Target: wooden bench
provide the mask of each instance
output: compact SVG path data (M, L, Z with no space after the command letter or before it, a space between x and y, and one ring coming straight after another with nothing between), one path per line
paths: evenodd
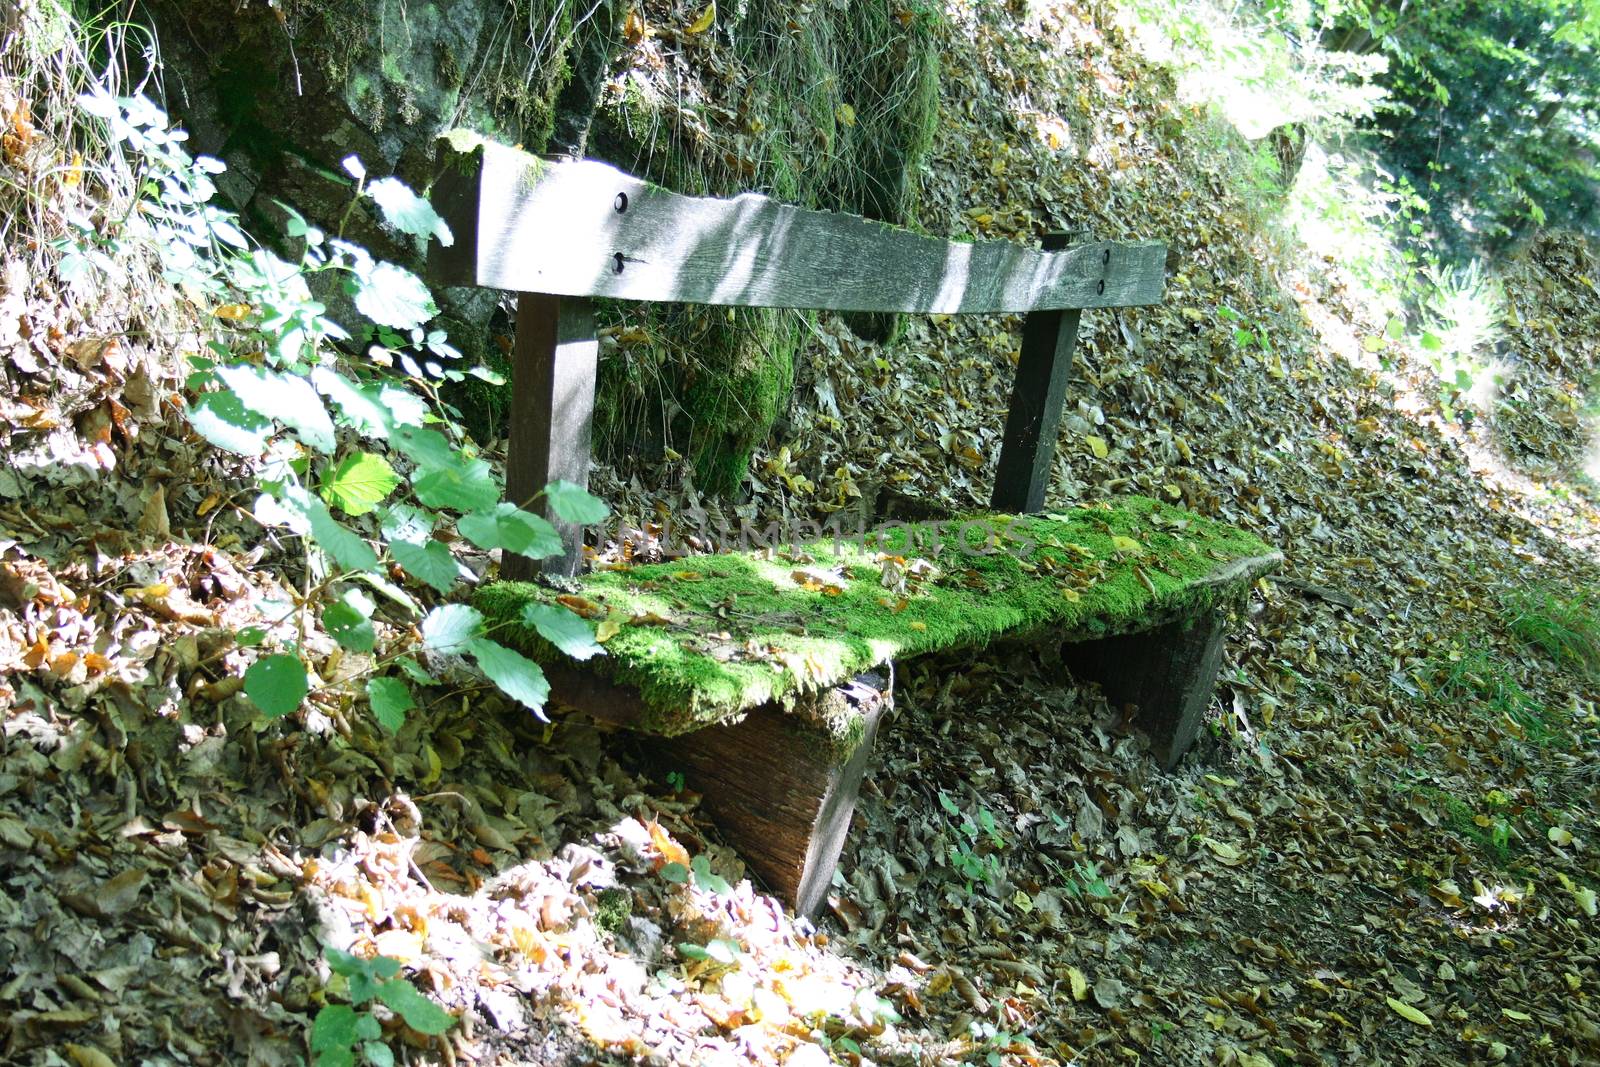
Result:
M682 197L595 161L539 158L459 132L446 137L432 200L453 230L454 244L431 254L430 271L440 284L493 287L519 292L507 481L509 499L527 503L555 478L586 484L598 349L590 300L597 298L873 312L1025 313L1022 348L989 512L942 529L943 550L929 553L901 527L893 544L828 539L594 573L558 589L530 582L537 568L570 577L581 564L581 530L562 528L566 554L540 564L510 556L477 602L505 636L545 663L555 699L593 716L667 737L660 754L704 797L703 805L755 872L805 914L826 895L881 715L890 702L889 669L897 658L1015 638L1059 641L1075 674L1098 680L1113 703L1130 706L1163 766L1171 767L1192 741L1214 684L1227 612L1282 557L1248 534L1143 498L1042 515L1081 310L1158 303L1164 287L1165 249L1160 243L1046 240L1046 248L941 241L852 216L796 209L750 193L729 200ZM519 620L527 603L560 601L617 628L603 656L581 665L563 661Z

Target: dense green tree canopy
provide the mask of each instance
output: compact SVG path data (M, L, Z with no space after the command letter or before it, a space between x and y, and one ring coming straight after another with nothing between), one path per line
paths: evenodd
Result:
M1570 0L1459 0L1445 4L1357 0L1329 5L1335 47L1362 52L1382 51L1391 61L1385 80L1394 104L1377 120L1391 165L1430 197L1435 235L1453 250L1499 247L1539 224L1590 228L1600 213L1600 173L1596 169L1596 118L1600 103L1600 68L1595 45L1600 36L1600 4Z

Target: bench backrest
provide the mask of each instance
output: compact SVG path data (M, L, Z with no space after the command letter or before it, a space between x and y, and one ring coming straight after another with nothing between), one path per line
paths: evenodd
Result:
M466 143L456 134L433 192L433 203L453 228L454 245L437 249L430 266L444 283L559 295L739 306L917 313L996 313L1147 305L1161 301L1166 247L1158 242L1089 242L1051 253L1010 242L961 242L936 239L852 215L795 208L752 193L728 199L690 197L671 192L595 160L547 160L492 142Z
M589 298L848 311L966 314L1026 312L1021 353L991 504L999 511L1042 511L1081 309L1157 304L1164 290L1166 248L1161 242L1070 242L1066 235L1050 235L1041 250L1009 242L949 242L855 216L796 208L753 193L725 199L682 196L593 160L545 159L458 130L441 139L441 170L432 190L433 203L453 231L451 246L433 245L428 268L436 284L510 289L519 295L507 477L508 496L519 503L531 501L550 480L587 481L597 347ZM566 528L567 554L543 568L571 574L580 563L579 531ZM507 558L501 573L516 578L532 572L529 562Z

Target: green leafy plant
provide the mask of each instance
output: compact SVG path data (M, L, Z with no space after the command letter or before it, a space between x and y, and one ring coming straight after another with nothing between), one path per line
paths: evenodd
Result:
M939 805L951 817L950 826L955 838L946 851L946 860L965 881L965 891L970 894L978 883L993 885L998 881L1002 871L1001 859L991 851L1003 849L1007 842L999 830L993 812L980 805L975 816L963 813L948 793L941 790L938 795Z
M664 879L675 884L683 884L689 882L692 877L696 885L718 896L731 892L732 888L727 880L711 871L709 858L703 854L694 857L688 866L675 862L665 864L659 872Z
M1075 862L1073 869L1064 886L1069 895L1075 896L1086 895L1090 897L1102 899L1112 896L1111 889L1094 864L1084 861Z
M1019 1052L1030 1054L1034 1052L1034 1044L1028 1037L1013 1032L987 1020L975 1020L968 1025L971 1038L987 1067L1000 1067L1004 1054Z
M743 957L743 949L737 940L729 938L712 938L704 946L691 942L678 944L678 952L683 958L691 960L708 960L728 968L738 968Z
M208 443L259 464L255 519L302 537L308 584L292 610L238 635L240 645L273 645L244 675L244 692L269 719L296 711L313 690L300 649L315 624L348 651L371 653L376 644L374 591L420 622L423 650L446 661L470 661L496 686L540 717L549 688L539 665L495 640L476 609L449 603L426 612L391 576L390 566L443 596L455 592L462 575L447 545L434 536L449 526L475 546L540 559L563 551L555 526L531 510L537 501L502 501L500 486L437 398L437 383L469 374L450 365L458 356L443 331L427 328L438 310L426 285L411 272L312 225L286 204L286 239L297 251L286 257L249 239L234 214L211 204L223 163L189 155L163 111L143 96L117 97L98 90L78 97L83 110L103 123L110 143L122 145L137 174L138 194L123 218L109 221L69 215L69 234L57 242L60 277L67 283L118 271L125 256L154 255L165 278L211 316L216 329L203 354L191 357L189 422ZM426 202L394 177L370 181L359 159L349 157L352 203L371 202L392 229L418 243L452 240L448 227ZM396 731L415 702L408 683L434 681L407 654L381 657L367 673L366 695L381 726ZM582 659L603 653L588 624L564 608L540 607L523 620L567 655ZM574 484L556 482L541 494L551 511L566 523L593 523L606 516L606 506ZM341 292L362 321L353 331L334 319L318 293ZM367 360L354 366L335 346L360 346ZM375 443L401 458L402 471L371 446Z
M415 989L409 980L399 976L400 962L381 956L365 959L328 946L324 954L333 972L342 982L349 1004L328 1004L321 1008L313 1023L310 1036L311 1050L316 1067L352 1067L358 1055L373 1067L393 1067L396 1058L382 1039L382 1023L370 1008L361 1008L374 1002L382 1004L418 1033L432 1036L445 1033L457 1019Z
M1523 729L1528 736L1538 741L1547 740L1556 733L1542 705L1524 689L1505 662L1481 648L1451 648L1432 666L1430 688L1440 697L1452 700L1480 701L1491 711L1506 716Z

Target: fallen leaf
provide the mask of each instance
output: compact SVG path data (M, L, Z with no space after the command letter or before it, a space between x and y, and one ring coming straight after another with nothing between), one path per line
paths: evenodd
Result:
M1430 1027L1434 1024L1429 1017L1419 1010L1393 997L1389 997L1385 999L1389 1007L1404 1018L1418 1025Z
M1088 995L1088 985L1087 978L1083 971L1076 966L1068 967L1068 975L1073 999L1080 1002L1085 1000Z
M1139 556L1145 554L1145 548L1138 540L1122 535L1116 535L1112 537L1113 548L1118 552L1126 555Z
M1238 865L1244 862L1245 858L1244 854L1234 845L1208 837L1202 837L1201 842L1220 860L1224 863L1231 866Z
M555 598L557 603L586 618L595 619L603 617L606 613L606 609L598 603L579 596L569 595L560 595Z
M647 23L636 8L631 8L624 21L623 32L624 38L630 46L636 46L642 42L648 34L649 28Z
M685 33L691 35L701 34L711 29L715 22L717 13L715 0L711 1L696 20L685 29Z

